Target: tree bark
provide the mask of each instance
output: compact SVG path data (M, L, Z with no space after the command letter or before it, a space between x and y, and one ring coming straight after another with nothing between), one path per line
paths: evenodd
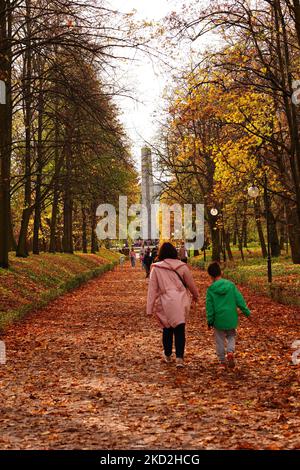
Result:
M227 231L225 231L225 243L226 249L228 256L229 260L232 261L233 261L234 258L231 250L230 241L230 233L227 229Z
M66 172L64 182L64 200L63 217L64 221L63 228L63 238L62 242L63 246L63 252L73 254L74 250L73 245L73 203L71 183L72 179L72 146L70 141L67 141L67 145L65 146L66 168ZM71 138L67 135L67 139Z
M87 234L87 223L86 210L82 204L82 207L82 245L82 249L83 253L88 253Z
M211 228L211 232L212 252L212 261L216 261L220 262L221 258L220 254L221 254L220 238L220 234L219 229L215 227L215 224L212 224L214 225L209 228Z
M58 204L59 202L59 192L57 183L55 183L53 199L52 204L52 212L50 226L50 234L49 251L50 253L54 253L56 252L57 240L57 236L56 232L57 228Z
M31 205L31 133L32 111L32 96L31 92L32 68L31 33L31 0L26 0L26 13L25 20L27 36L26 46L24 60L23 87L24 122L25 126L25 177L24 200L24 206L21 223L19 238L16 255L19 257L27 257L28 255L27 237L30 218L32 212Z
M11 45L10 41L11 37L11 9L10 2L6 0L0 0L0 78L5 84L6 90L5 103L0 105L0 267L5 268L9 268L9 260L8 256L9 250L9 234L11 222L10 215L10 178L11 156L11 124L12 120L11 97Z
M33 254L38 255L40 251L39 242L40 225L41 215L41 188L42 182L43 160L43 144L42 140L43 124L43 96L42 83L40 83L40 87L38 103L38 129L37 152L37 172L35 194L35 212L34 223L33 246Z
M243 262L244 260L243 243L243 233L239 226L238 221L238 216L236 211L235 216L235 223L237 231L238 242L238 246L241 256Z
M233 245L236 246L237 244L237 233L236 228L234 228L233 239Z
M286 20L282 8L280 0L274 0L274 17L275 23L278 60L280 75L281 86L284 91L282 97L286 115L290 138L290 148L288 161L290 167L290 171L295 193L297 217L297 225L300 226L300 151L299 128L299 114L297 110L297 106L293 104L289 97L293 90L293 83L292 66L290 58L289 40L288 36ZM300 13L299 10L299 2L294 0L295 13L296 19L296 27L299 26Z
M9 202L9 251L16 251L17 247L17 243L14 234L14 229L11 214L11 207Z
M292 260L294 264L300 264L300 227L297 218L297 211L295 206L291 207L287 204L286 216L287 214L287 222L288 234L290 243Z
M22 213L22 218L18 244L17 251L17 256L20 257L27 257L28 255L28 248L27 235L30 218L32 214L32 210L31 207L27 207L29 208L24 209Z
M279 232L280 241L279 239L280 246L280 250L284 250L286 241L285 230L285 226L282 222L280 225Z
M295 19L295 26L297 34L298 44L300 48L300 1L298 0L293 0L294 11Z
M59 208L60 186L59 176L62 168L63 162L63 151L60 156L59 147L59 125L57 115L55 116L55 156L54 183L53 194L52 211L50 229L50 235L49 252L54 254L57 250L57 220ZM57 114L57 103L55 107L56 114ZM57 251L61 251L60 249Z
M248 203L246 200L244 203L244 213L243 218L242 233L243 243L243 247L246 248L248 247L248 222L247 213Z
M273 213L270 209L269 214L269 218L270 236L271 256L274 257L279 257L280 255L280 244L278 234L275 217Z
M97 205L96 204L92 204L91 209L91 253L95 254L96 253L98 252L99 248L98 242L96 234L96 227L97 223L96 212Z
M63 252L73 254L74 250L73 245L73 203L72 199L68 190L66 190L64 198L64 209L63 207L64 215L64 219L63 238L62 242L63 248Z
M264 235L261 220L261 208L259 199L256 199L254 202L255 217L257 229L259 237L262 253L262 255L265 259L267 256L267 249Z

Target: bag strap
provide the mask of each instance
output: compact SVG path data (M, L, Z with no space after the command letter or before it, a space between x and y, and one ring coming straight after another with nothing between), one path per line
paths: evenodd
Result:
M160 269L164 269L175 273L178 277L182 283L183 285L186 289L188 288L186 283L179 273L178 274L177 270L172 268L173 267L168 268L163 266L160 266L154 263L153 268L155 267ZM167 266L170 266L167 262L165 263L169 265Z

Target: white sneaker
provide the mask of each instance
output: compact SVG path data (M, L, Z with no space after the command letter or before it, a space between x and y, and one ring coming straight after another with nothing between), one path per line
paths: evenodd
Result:
M184 367L185 366L183 358L176 358L176 366L177 368L182 367Z
M164 361L167 363L171 363L172 361L172 356L168 356L164 355Z

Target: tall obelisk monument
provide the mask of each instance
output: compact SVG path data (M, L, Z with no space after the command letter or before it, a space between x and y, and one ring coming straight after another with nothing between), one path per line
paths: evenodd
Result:
M151 149L147 147L143 147L141 153L141 162L142 180L141 184L142 190L142 204L147 208L148 216L148 238L151 239L151 205L154 201L153 184L152 161Z

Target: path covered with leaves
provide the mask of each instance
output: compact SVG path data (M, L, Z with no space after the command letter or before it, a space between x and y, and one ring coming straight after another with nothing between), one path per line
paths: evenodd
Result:
M145 316L147 282L139 266L135 269L125 266L96 279L55 301L45 309L32 313L21 322L11 326L2 339L7 345L7 364L0 367L1 401L0 424L0 449L251 449L300 449L300 367L291 364L291 344L300 337L300 309L282 306L242 288L253 312L255 324L241 318L237 345L237 366L235 370L223 372L219 370L215 357L212 333L207 330L204 312L204 298L208 280L205 272L193 271L203 298L196 313L192 311L187 333L186 369L176 370L175 364L168 365L161 361L161 336L154 320Z

